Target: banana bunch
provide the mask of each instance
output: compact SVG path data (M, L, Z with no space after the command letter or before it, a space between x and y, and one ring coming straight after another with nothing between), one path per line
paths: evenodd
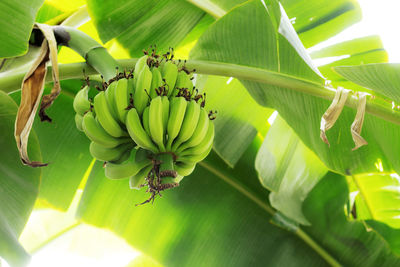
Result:
M191 72L184 67L179 68L173 60L173 53L169 52L163 55L162 59L153 51L152 55L147 53L137 61L134 71L128 74L120 73L110 81L94 96L93 100L89 98L89 87L85 86L77 94L74 100L73 106L76 113L75 120L77 128L85 133L91 141L90 152L96 159L106 162L105 167L105 173L108 178L115 179L130 178L130 188L136 188L147 186L152 195L145 203L149 201L162 191L177 186L182 178L191 174L195 168L196 164L204 159L212 149L214 136L214 125L212 121L215 117L214 113L205 111L205 94L199 94L193 86Z

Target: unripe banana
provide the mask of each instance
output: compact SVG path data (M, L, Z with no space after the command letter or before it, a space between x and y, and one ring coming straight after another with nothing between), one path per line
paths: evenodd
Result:
M138 59L138 60L135 65L134 72L134 76L133 81L135 88L137 83L137 82L139 75L139 74L142 70L145 65L147 65L148 55L145 55Z
M103 161L115 161L120 159L124 153L126 151L133 148L133 141L132 143L122 144L116 147L112 148L108 148L101 145L95 142L91 142L89 149L92 156L98 160Z
M96 114L96 116L99 122L106 132L115 137L127 136L126 132L124 131L118 123L113 117L109 109L107 101L105 95L104 91L103 91L96 95L94 99L94 107Z
M115 103L115 92L117 85L117 83L119 82L115 81L108 86L105 92L105 94L109 110L112 116L115 120L118 120L118 116L117 109Z
M199 119L195 130L192 136L191 136L189 140L179 146L175 151L179 153L186 149L190 147L193 147L199 144L204 138L208 130L209 120L208 115L205 109L201 108Z
M83 131L82 125L83 121L83 116L77 113L75 115L75 120L76 126L79 131Z
M214 125L213 123L209 123L207 132L204 138L199 144L195 146L182 151L183 152L179 153L179 156L185 156L200 155L207 151L211 144L212 145L213 144L214 136Z
M163 85L163 82L161 73L159 69L158 68L154 68L150 71L152 72L152 77L151 88L149 93L151 98L153 99L153 98L157 97L158 93L157 95L156 89L157 89Z
M143 128L138 114L135 108L132 109L130 109L127 115L126 122L126 126L130 136L134 140L137 145L141 147L149 150L157 154L158 150L158 149L154 144L151 139Z
M148 166L139 171L137 174L130 177L129 184L131 189L137 189L137 190L141 189L141 185L145 183L145 179L147 175L150 171L152 169L152 165L151 165L149 166Z
M196 163L195 163L177 162L175 165L175 169L181 177L182 176L187 176L191 174L194 170L196 166Z
M129 104L129 91L133 90L127 86L129 86L128 81L128 79L124 78L117 81L117 85L115 91L114 100L115 98L115 104L119 120L123 123L125 123L126 117L126 116L128 112L127 108Z
M179 158L180 163L181 162L184 162L189 164L190 163L196 163L201 161L205 159L208 155L209 154L213 147L212 142L211 145L207 148L206 152L205 150L202 154L193 155L189 156L183 156Z
M170 150L173 141L179 133L185 114L187 103L187 101L182 97L174 97L171 99L169 117L168 121L167 130L168 135L167 150Z
M128 150L124 151L120 158L116 160L108 161L114 164L120 164L124 162L129 158L131 153L131 149L126 149ZM130 141L132 141L131 139Z
M179 158L179 162L184 162L188 164L192 163L196 163L201 161L206 158L212 149L213 148L212 144L207 148L208 149L201 154L188 156L183 156Z
M188 140L193 134L196 128L199 119L201 108L200 110L200 105L193 100L191 100L187 105L186 111L185 112L185 116L178 136L175 140L172 147L174 151L181 143L182 143Z
M163 123L163 129L167 129L168 120L169 116L169 108L170 104L169 100L167 96L163 96L162 99L162 109L163 109L162 113L163 119L162 117Z
M146 132L150 137L151 135L150 131L149 112L149 106L148 106L144 109L142 117L142 124Z
M152 78L152 73L149 68L147 64L143 66L142 70L139 74L137 81L135 84L135 93L133 98L134 100L134 106L137 110L139 115L142 115L144 108L148 105L149 97L146 91L149 92L151 86Z
M165 129L163 126L163 112L162 97L160 96L155 97L157 98L152 99L149 109L149 123L150 121L149 127L151 135L150 135L154 142L159 146L160 150L161 151L165 151L164 142Z
M90 110L90 102L88 99L88 94L89 88L90 87L86 86L80 90L76 95L73 102L73 107L76 113L82 116L89 110Z
M82 127L85 133L91 141L98 143L104 146L105 147L110 148L115 147L123 143L130 141L128 138L115 138L109 135L101 126L96 120L93 115L94 114L90 111L84 115L83 120Z
M133 175L135 175L141 170L148 165L151 164L151 161L146 161L136 162L135 158L137 150L132 148L130 156L127 160L122 163L118 164L114 164L109 162L106 164L105 171L105 176L111 179L120 179L127 178Z
M187 88L190 92L193 88L193 84L191 80L191 76L187 74L183 71L180 71L177 76L177 78L174 91L172 95L172 96L176 96L179 91L178 87L179 88Z
M168 61L163 65L161 73L162 73L163 79L165 79L166 87L166 88L168 91L167 95L169 98L172 94L174 90L177 77L178 73L178 69L176 65L170 61Z

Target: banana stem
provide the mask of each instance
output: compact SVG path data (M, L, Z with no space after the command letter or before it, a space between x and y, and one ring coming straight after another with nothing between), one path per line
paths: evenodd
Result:
M160 163L159 167L159 171L162 183L162 184L169 183L173 183L174 178L177 176L176 172L174 169L174 158L173 154L169 153L161 153L156 156L156 160Z
M120 65L108 52L103 46L93 39L88 35L81 31L71 27L65 26L54 26L53 29L56 39L59 45L63 45L69 47L75 51L85 59L88 65L92 66L98 73L102 74L105 80L107 81L114 77L117 73L117 69L121 69Z

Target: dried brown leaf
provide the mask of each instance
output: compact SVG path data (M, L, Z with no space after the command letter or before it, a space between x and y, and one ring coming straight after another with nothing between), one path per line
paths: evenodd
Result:
M366 104L366 98L367 94L359 91L358 95L359 97L359 101L357 107L357 111L355 119L351 126L351 132L353 140L355 144L355 146L352 150L354 151L360 147L368 144L368 142L360 135L361 133L364 120Z
M321 119L320 130L320 137L324 142L330 146L330 144L328 140L326 135L326 131L332 128L337 120L341 113L348 96L350 90L345 89L342 87L338 87L336 93L332 102L324 114Z
M28 144L28 139L41 98L42 98L47 70L47 64L50 57L53 67L53 73L54 87L49 95L43 97L43 99L40 112L44 118L48 116L44 113L44 109L50 106L61 90L58 78L57 46L53 32L50 26L42 24L35 24L43 33L45 37L42 43L40 51L38 56L25 76L22 83L21 90L21 100L16 119L14 133L18 149L19 149L21 160L24 164L34 167L46 166L46 163L31 161L29 158L27 150Z

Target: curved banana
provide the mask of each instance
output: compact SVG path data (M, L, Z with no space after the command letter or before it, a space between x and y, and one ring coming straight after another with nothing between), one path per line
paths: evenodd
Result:
M115 103L115 92L117 85L117 83L119 82L115 81L108 86L105 92L105 94L109 110L112 116L115 120L118 120L118 116L117 109Z
M149 150L157 154L158 150L158 149L154 144L151 139L143 128L138 114L135 108L132 109L130 109L127 115L126 122L126 126L130 136L134 140L137 145L141 147Z
M208 115L205 109L201 108L199 119L195 130L193 134L190 138L189 140L179 146L175 151L179 153L186 149L190 147L193 147L199 144L204 138L208 130L209 120Z
M172 96L176 96L179 91L178 88L187 88L190 92L193 88L193 84L191 80L191 76L185 73L187 72L184 71L180 71L177 76L177 78L174 91L172 95Z
M151 135L150 131L149 112L149 106L147 106L144 110L142 116L142 124L146 132L150 137Z
M139 74L142 70L145 65L147 65L148 55L145 55L138 59L138 60L135 65L134 71L133 75L134 74L133 80L134 86L136 86L138 77L139 77Z
M127 150L123 152L120 158L116 160L108 161L114 164L118 164L122 163L128 159L130 157L131 149L127 149ZM134 149L133 147L132 149Z
M149 97L146 91L149 92L151 86L152 78L152 73L149 68L146 63L146 65L144 65L141 71L138 76L137 81L135 84L135 93L133 97L134 101L134 106L137 110L140 116L143 112L144 108L148 105Z
M83 116L77 113L75 115L75 120L76 126L79 131L83 131L82 125L83 121Z
M212 142L207 149L201 154L187 156L183 156L179 158L179 159L180 162L184 162L189 164L190 163L196 163L201 161L205 159L208 155L212 149L213 147Z
M128 112L127 108L129 104L129 91L131 91L129 87L128 86L128 79L125 78L118 80L116 88L114 92L115 105L119 120L125 124L126 116Z
M108 106L107 99L106 99L104 91L103 91L96 95L94 99L94 107L96 114L97 118L99 122L106 132L115 137L127 136L126 133L121 127L118 123L113 117Z
M149 93L151 98L153 99L153 98L157 97L158 93L157 95L156 89L157 89L163 85L163 82L161 73L159 69L154 67L151 71L152 73L152 79L150 91Z
M173 141L179 133L184 117L186 109L187 103L186 99L182 97L174 97L171 99L169 116L167 128L168 137L167 146L167 150L170 150Z
M163 125L163 129L167 129L168 120L169 116L169 107L170 103L168 98L167 96L163 96L162 99L162 109L163 109L162 113Z
M174 151L180 144L181 144L189 139L193 134L196 128L199 119L201 108L200 110L200 105L193 100L191 100L187 105L186 111L185 112L185 116L178 136L175 140L172 147Z
M148 165L152 163L148 161L146 161L136 162L135 158L136 156L137 150L132 148L131 152L130 157L125 161L119 164L116 164L108 162L105 167L105 176L111 179L120 179L127 178L133 175L135 175L141 170Z
M157 98L152 99L149 109L149 127L151 135L150 135L154 142L159 146L160 150L161 151L165 151L164 142L165 129L163 126L163 112L162 97L160 96L155 97Z
M175 165L175 169L181 177L182 176L187 176L191 174L194 170L196 166L196 163L195 163L177 162Z
M126 151L132 148L133 148L133 141L132 143L122 144L118 146L113 148L109 148L105 147L102 145L95 142L91 142L89 149L92 156L98 160L103 161L116 161L120 159Z
M167 89L167 95L169 98L172 94L174 90L177 77L178 73L178 69L176 65L170 61L167 61L163 66L161 72L167 86L166 91Z
M195 146L182 151L183 152L179 153L179 156L185 156L198 155L202 154L207 151L211 144L211 146L212 146L214 138L214 125L213 123L209 123L207 132L204 138L199 144Z
M80 90L76 95L73 102L73 107L76 113L82 116L89 110L90 110L90 102L88 99L88 94L89 88L90 87L86 86Z
M110 148L115 147L123 143L125 143L129 141L129 139L125 138L115 138L109 135L100 125L96 120L94 117L92 111L88 112L84 115L83 120L82 127L85 133L91 141L98 143L104 146L105 147Z
M148 174L152 168L152 165L148 166L147 166L139 171L137 174L131 177L130 176L129 184L131 189L141 189L141 185L145 183L145 179Z

